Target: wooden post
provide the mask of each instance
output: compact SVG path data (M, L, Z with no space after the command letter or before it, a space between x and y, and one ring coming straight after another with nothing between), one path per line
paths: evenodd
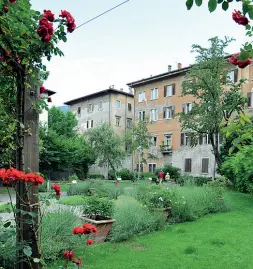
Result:
M39 118L38 114L34 108L33 104L38 97L39 92L38 87L30 88L25 88L25 77L21 71L18 76L17 103L18 124L17 135L18 148L17 152L16 169L27 172L39 172L39 166L38 137L39 135ZM29 201L32 205L38 203L38 187L29 186L30 190L27 190L25 184L22 182L18 184L17 188L16 207L18 211L17 216L17 246L21 245L26 241L32 249L32 253L31 257L36 258L40 258L39 254L37 241L38 235L38 206L28 207ZM24 254L23 249L18 251L16 269L38 269L40 264L31 262L29 262L23 258ZM34 216L26 214L26 215L21 214L19 210L35 213Z

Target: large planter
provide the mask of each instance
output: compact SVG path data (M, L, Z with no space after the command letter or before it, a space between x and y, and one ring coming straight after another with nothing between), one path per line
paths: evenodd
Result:
M167 218L171 215L171 207L166 207L168 208L151 208L151 211L156 212L160 212L164 213Z
M100 216L96 216L96 218L94 219L92 219L82 216L81 219L88 223L92 224L93 225L97 228L98 232L97 233L93 235L92 239L96 242L104 242L108 236L109 233L111 229L112 225L115 221L116 220Z

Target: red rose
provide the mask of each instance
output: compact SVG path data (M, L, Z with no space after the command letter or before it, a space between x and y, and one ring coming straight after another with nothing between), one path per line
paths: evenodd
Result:
M230 57L229 61L230 63L243 69L244 68L250 64L251 64L250 55L249 57L246 61L242 62L239 58L236 57L238 57L240 53L236 53Z
M47 18L43 17L44 18L41 18L39 22L39 26L37 30L38 35L41 37L42 42L49 43L54 32L53 25L53 24L48 22Z
M86 224L82 224L84 225L82 226L84 230L84 234L88 234L95 233L97 232L97 228L94 226L90 224L84 223Z
M4 5L3 6L3 10L6 14L8 11L8 6Z
M47 89L43 86L40 86L40 94L44 93L46 90Z
M74 252L70 250L71 251L66 251L63 253L65 261L66 260L67 260L71 261L74 257Z
M55 18L54 16L56 16L49 10L44 10L44 14L43 15L48 21L53 22L54 22Z
M49 23L47 19L44 17L39 20L39 25L44 25L48 27Z
M50 103L52 102L52 98L50 96L47 101Z
M76 24L74 23L70 24L67 24L67 28L68 32L72 33L75 29L76 28Z
M75 234L84 234L84 229L81 227L75 227L74 229L73 227L72 233Z
M95 243L90 239L86 241L87 246L88 245L91 245Z
M67 22L67 28L68 32L72 33L75 29L76 27L75 20L71 14L68 11L64 10L62 11L61 12L60 17L65 18L66 18Z
M48 35L48 28L44 25L40 25L38 29L37 30L38 35L43 38L44 37L47 35Z
M235 22L241 25L247 26L245 25L249 24L249 22L248 18L242 15L240 11L234 10L233 14L232 12L232 17Z
M79 257L77 262L72 262L74 263L79 267L81 265L82 265L81 257L80 259Z
M249 65L251 64L251 60L249 59L244 62L241 62L241 60L238 64L238 67L243 69L244 68Z
M26 174L24 179L26 182L30 182L31 183L35 186L39 186L37 185L45 183L44 182L44 180L40 175L32 173L27 173L29 174Z
M42 37L42 39L41 40L46 43L49 43L51 41L51 37L53 37L49 34L45 35L47 36Z

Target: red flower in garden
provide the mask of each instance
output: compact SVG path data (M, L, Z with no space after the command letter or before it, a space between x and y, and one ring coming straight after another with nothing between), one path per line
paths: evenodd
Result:
M40 94L44 93L46 90L46 89L42 84L40 87Z
M230 57L229 62L234 65L239 67L240 68L244 68L250 64L251 64L250 55L249 57L246 61L242 62L238 57L240 53L236 53L234 54Z
M44 10L43 16L49 21L52 22L54 22L55 18L54 16L56 16L49 10Z
M95 243L90 239L86 241L87 246L88 245L91 245Z
M0 172L0 176L2 179L4 184L8 185L14 183L12 184L19 182L19 181L24 179L25 178L25 174L23 172L11 167L11 168L7 170L5 169L1 169Z
M38 186L39 184L43 184L44 182L43 176L42 178L40 175L32 173L28 173L27 175L26 173L24 180L27 182L31 183L35 186Z
M60 196L61 195L60 190L60 186L56 184L55 184L51 186L51 189L55 190L56 194L56 196Z
M74 229L73 227L72 233L75 234L84 234L84 229L81 227L75 227Z
M14 4L16 4L16 0L9 0L9 3Z
M74 23L72 24L68 24L67 27L68 32L72 33L75 29L76 28L76 24Z
M68 32L72 33L75 29L76 28L75 19L73 17L68 11L64 10L62 11L61 12L60 17L65 18L67 21L67 28Z
M50 96L47 101L50 103L52 102L52 98Z
M3 6L3 10L6 14L8 11L8 6L4 5Z
M72 260L74 257L74 252L70 250L71 251L66 251L62 254L64 254L64 259L67 260L72 261Z
M37 30L38 35L40 36L42 41L46 43L49 43L54 32L53 25L52 23L49 23L47 18L43 17L44 18L41 18L39 22L39 26Z
M95 233L97 232L97 228L94 226L90 224L85 223L84 225L83 223L83 227L82 225L84 232L84 234L88 234Z
M82 265L81 257L80 259L79 257L77 262L73 262L78 266Z
M243 15L242 15L240 11L234 10L233 14L232 12L232 17L235 22L241 25L247 26L245 25L249 24L249 22L248 18Z

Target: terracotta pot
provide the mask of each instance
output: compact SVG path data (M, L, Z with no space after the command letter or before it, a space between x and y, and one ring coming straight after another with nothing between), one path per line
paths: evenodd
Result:
M88 223L89 223L93 225L97 228L98 232L92 236L92 239L96 242L104 242L108 236L109 233L111 229L112 225L115 221L116 220L99 216L94 220L95 219L90 219L86 217L82 216L81 219Z
M167 207L169 208L152 208L150 209L154 212L161 212L165 214L167 218L170 216L171 212L171 207Z

